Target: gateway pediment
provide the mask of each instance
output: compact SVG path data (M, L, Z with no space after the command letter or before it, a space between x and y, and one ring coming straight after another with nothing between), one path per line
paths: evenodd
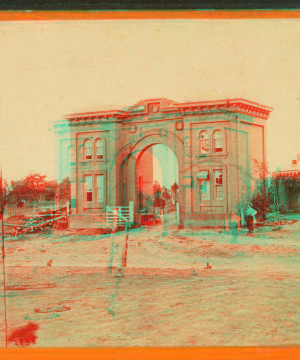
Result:
M74 114L68 115L65 118L72 122L74 121L84 122L86 119L100 121L122 121L133 116L141 116L160 113L167 114L174 113L189 114L193 115L197 113L202 114L216 112L238 113L241 114L264 119L268 118L272 108L244 99L230 99L213 101L189 102L180 103L166 98L155 98L142 100L132 106L122 109L89 113Z

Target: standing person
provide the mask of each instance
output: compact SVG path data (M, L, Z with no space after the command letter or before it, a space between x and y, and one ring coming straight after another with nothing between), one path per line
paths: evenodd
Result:
M161 214L164 214L165 205L165 201L163 197L161 197L160 202L160 206L161 212L160 210Z
M230 220L229 222L229 226L231 230L232 237L232 241L233 243L237 243L238 241L238 233L240 229L240 224L241 218L238 214L237 210L235 209L234 208L231 212Z
M252 204L251 203L247 203L246 206L246 217L248 232L249 235L253 233L253 229L254 225L255 216L257 213L257 211L256 210L252 208Z

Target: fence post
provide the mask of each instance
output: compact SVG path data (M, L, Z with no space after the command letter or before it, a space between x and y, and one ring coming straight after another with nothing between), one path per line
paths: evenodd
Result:
M127 259L128 243L128 239L129 235L127 234L126 233L125 243L125 247L123 248L122 257L122 268L125 268L127 264Z
M108 251L109 256L108 261L108 273L112 273L113 261L114 245L114 234L113 229L111 235L110 247L110 251Z
M134 203L135 202L131 201L129 203L129 221L130 225L133 223L134 219Z
M122 217L122 211L121 207L119 207L118 212L118 226L121 227L122 220L121 215Z
M119 209L115 208L113 210L113 221L114 231L117 231L118 223L118 210Z

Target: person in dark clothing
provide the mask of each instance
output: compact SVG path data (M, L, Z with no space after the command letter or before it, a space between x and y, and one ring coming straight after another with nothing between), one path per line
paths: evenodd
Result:
M160 201L160 205L161 213L164 214L165 205L165 201L164 198L161 198Z
M246 206L246 217L248 232L248 234L252 234L253 233L254 225L255 216L257 213L257 211L256 210L252 208L252 204L251 203L247 203Z

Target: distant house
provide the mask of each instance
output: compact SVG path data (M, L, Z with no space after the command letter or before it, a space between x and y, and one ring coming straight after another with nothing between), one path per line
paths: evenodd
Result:
M285 210L289 210L300 211L300 154L298 154L296 160L292 160L292 164L285 168L279 171L276 171L272 176L277 180L279 203L284 205Z

